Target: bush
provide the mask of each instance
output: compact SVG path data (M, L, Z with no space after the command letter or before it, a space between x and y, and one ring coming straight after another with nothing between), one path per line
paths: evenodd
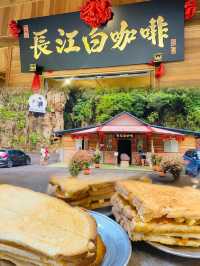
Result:
M72 163L71 161L69 167L69 171L72 177L73 175L75 177L79 175L77 174L79 174L81 170L80 166L76 161L72 161Z
M93 160L95 164L99 164L101 160L101 155L99 150L96 150L93 157Z
M164 173L168 173L167 172L172 174L175 179L178 179L179 178L181 173L183 169L183 163L178 159L163 159L161 163L161 167Z
M158 165L159 166L162 160L162 157L158 155L154 154L152 154L151 159L152 165L154 166Z
M84 150L79 150L81 151L77 151L72 158L69 165L69 171L72 176L78 176L79 173L84 169L89 168L89 167L92 162L92 156L89 152Z

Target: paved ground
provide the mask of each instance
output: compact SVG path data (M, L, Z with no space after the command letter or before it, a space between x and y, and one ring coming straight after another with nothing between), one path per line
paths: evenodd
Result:
M36 191L45 192L47 189L48 181L51 176L68 176L69 174L67 168L59 167L40 166L39 161L39 156L33 154L31 155L32 161L32 165L26 166L21 166L10 168L0 168L0 183L5 183L30 188ZM145 172L136 172L120 170L112 170L92 169L92 175L97 176L119 176L123 177L136 176L142 176L146 174ZM57 160L56 156L53 156L50 161L49 164L55 163Z
M5 168L0 168L0 183L6 183L24 187L30 188L36 191L46 192L49 178L52 176L68 176L69 174L67 168L59 167L40 166L39 161L39 155L31 154L32 161L32 165L28 166L22 166L10 168L11 169ZM179 182L173 182L171 183L172 179L170 178L164 179L158 177L155 173L138 171L130 171L122 170L92 169L92 175L101 177L102 176L108 176L112 177L116 176L123 177L127 177L150 176L154 182L169 183L174 185L191 185L189 178L184 175ZM57 156L52 156L49 163L54 165L57 161Z

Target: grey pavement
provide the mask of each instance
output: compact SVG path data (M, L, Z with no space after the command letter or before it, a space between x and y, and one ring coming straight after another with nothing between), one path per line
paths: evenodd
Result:
M21 166L10 168L0 168L0 184L4 183L29 188L39 192L46 192L48 184L49 179L53 176L57 176L61 177L65 176L69 176L68 168L65 168L42 166L39 163L39 154L31 154L32 164L28 166ZM177 182L171 182L174 181L170 178L160 178L154 173L136 171L116 170L92 169L91 178L92 176L99 177L115 177L115 176L124 178L129 177L136 177L147 176L151 177L154 182L159 183L163 183L182 186L191 185L190 179L186 176L182 176L181 180ZM52 155L49 163L53 163L57 162L57 155Z
M0 168L0 184L4 183L29 188L39 192L46 192L48 184L49 179L53 176L57 176L61 177L66 176L70 176L67 168L52 167L45 166L41 166L39 162L40 160L38 154L31 154L32 164L28 166L21 166L10 168ZM147 173L143 172L136 172L121 170L112 170L92 169L92 176L97 176L99 177L104 176L108 176L112 177L117 176L122 177L139 176L143 176ZM55 155L50 158L49 164L54 163L58 160Z

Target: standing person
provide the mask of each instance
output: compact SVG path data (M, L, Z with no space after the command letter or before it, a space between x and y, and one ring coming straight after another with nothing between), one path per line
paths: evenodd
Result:
M142 149L140 149L138 153L139 153L140 158L142 166L145 166L146 159L146 155Z
M42 146L40 150L40 165L44 165L45 159L45 148Z
M46 166L48 163L49 156L49 152L48 147L45 147L44 152L44 162Z

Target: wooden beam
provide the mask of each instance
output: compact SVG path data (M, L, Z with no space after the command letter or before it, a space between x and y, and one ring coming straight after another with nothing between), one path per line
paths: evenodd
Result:
M13 37L4 36L0 36L0 48L2 47L6 47L19 46L19 43L18 39L12 38Z
M6 78L6 74L5 73L1 73L0 71L0 80L5 80Z
M13 6L24 4L35 2L40 1L38 0L0 0L0 8L3 8Z

